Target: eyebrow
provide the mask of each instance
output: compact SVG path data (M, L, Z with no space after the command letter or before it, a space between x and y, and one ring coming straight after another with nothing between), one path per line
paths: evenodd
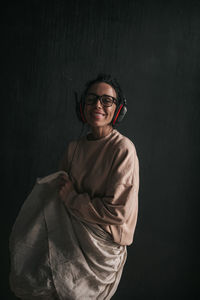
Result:
M99 96L101 95L98 95L94 93L87 93L87 95L92 95ZM116 98L110 95L104 94L102 95L101 96L108 96L113 98L116 99Z

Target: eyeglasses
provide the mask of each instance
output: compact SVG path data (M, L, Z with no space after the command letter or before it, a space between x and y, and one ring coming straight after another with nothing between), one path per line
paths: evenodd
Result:
M105 107L109 107L113 105L113 103L117 104L117 99L111 96L107 95L103 95L101 96L94 94L90 93L92 94L87 94L85 98L85 104L87 105L91 105L95 104L98 99L100 100L101 104Z

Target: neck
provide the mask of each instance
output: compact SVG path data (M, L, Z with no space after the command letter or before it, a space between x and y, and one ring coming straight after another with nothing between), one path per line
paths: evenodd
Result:
M112 132L113 128L110 124L109 126L103 127L93 127L92 130L92 137L95 139L99 139L106 136L110 133Z

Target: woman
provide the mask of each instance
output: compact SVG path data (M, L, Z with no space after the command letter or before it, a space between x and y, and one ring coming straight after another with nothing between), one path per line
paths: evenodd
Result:
M129 139L118 132L113 126L122 120L126 112L126 102L123 96L119 85L116 80L111 78L111 76L100 75L94 80L88 83L77 107L78 116L81 121L88 124L92 131L86 136L81 138L77 141L72 141L69 145L60 168L68 173L69 177L63 175L59 194L60 198L71 215L95 233L95 232L104 234L101 247L104 248L104 241L109 243L109 248L108 252L99 254L99 249L92 248L87 251L94 251L94 259L97 260L100 256L99 264L104 261L104 255L108 257L114 255L115 259L120 258L122 263L118 263L113 259L113 264L106 274L107 278L111 275L112 281L101 281L101 285L94 277L93 282L97 287L90 298L89 290L92 289L88 284L88 291L82 299L110 299L117 287L126 258L126 246L132 243L137 218L138 204L139 173L138 160L135 148L133 144ZM102 287L99 293L98 285ZM108 293L103 294L104 289ZM102 269L103 274L106 269Z
M88 83L80 101L77 105L77 114L81 121L89 125L91 132L87 135L69 143L68 147L59 171L37 180L36 184L24 203L14 224L10 238L11 265L10 280L10 286L15 295L21 299L28 300L109 300L115 292L120 280L127 254L126 247L132 243L137 218L139 177L138 162L136 151L132 142L127 138L114 129L114 125L122 120L126 112L126 103L118 83L109 76L100 76Z

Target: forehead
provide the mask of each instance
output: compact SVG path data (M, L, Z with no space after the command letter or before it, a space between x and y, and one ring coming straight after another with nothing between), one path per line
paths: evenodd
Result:
M90 86L89 90L88 88L88 93L94 93L100 96L105 94L108 95L109 95L116 98L116 94L115 90L112 86L108 84L103 82L98 82L100 83L96 83Z

